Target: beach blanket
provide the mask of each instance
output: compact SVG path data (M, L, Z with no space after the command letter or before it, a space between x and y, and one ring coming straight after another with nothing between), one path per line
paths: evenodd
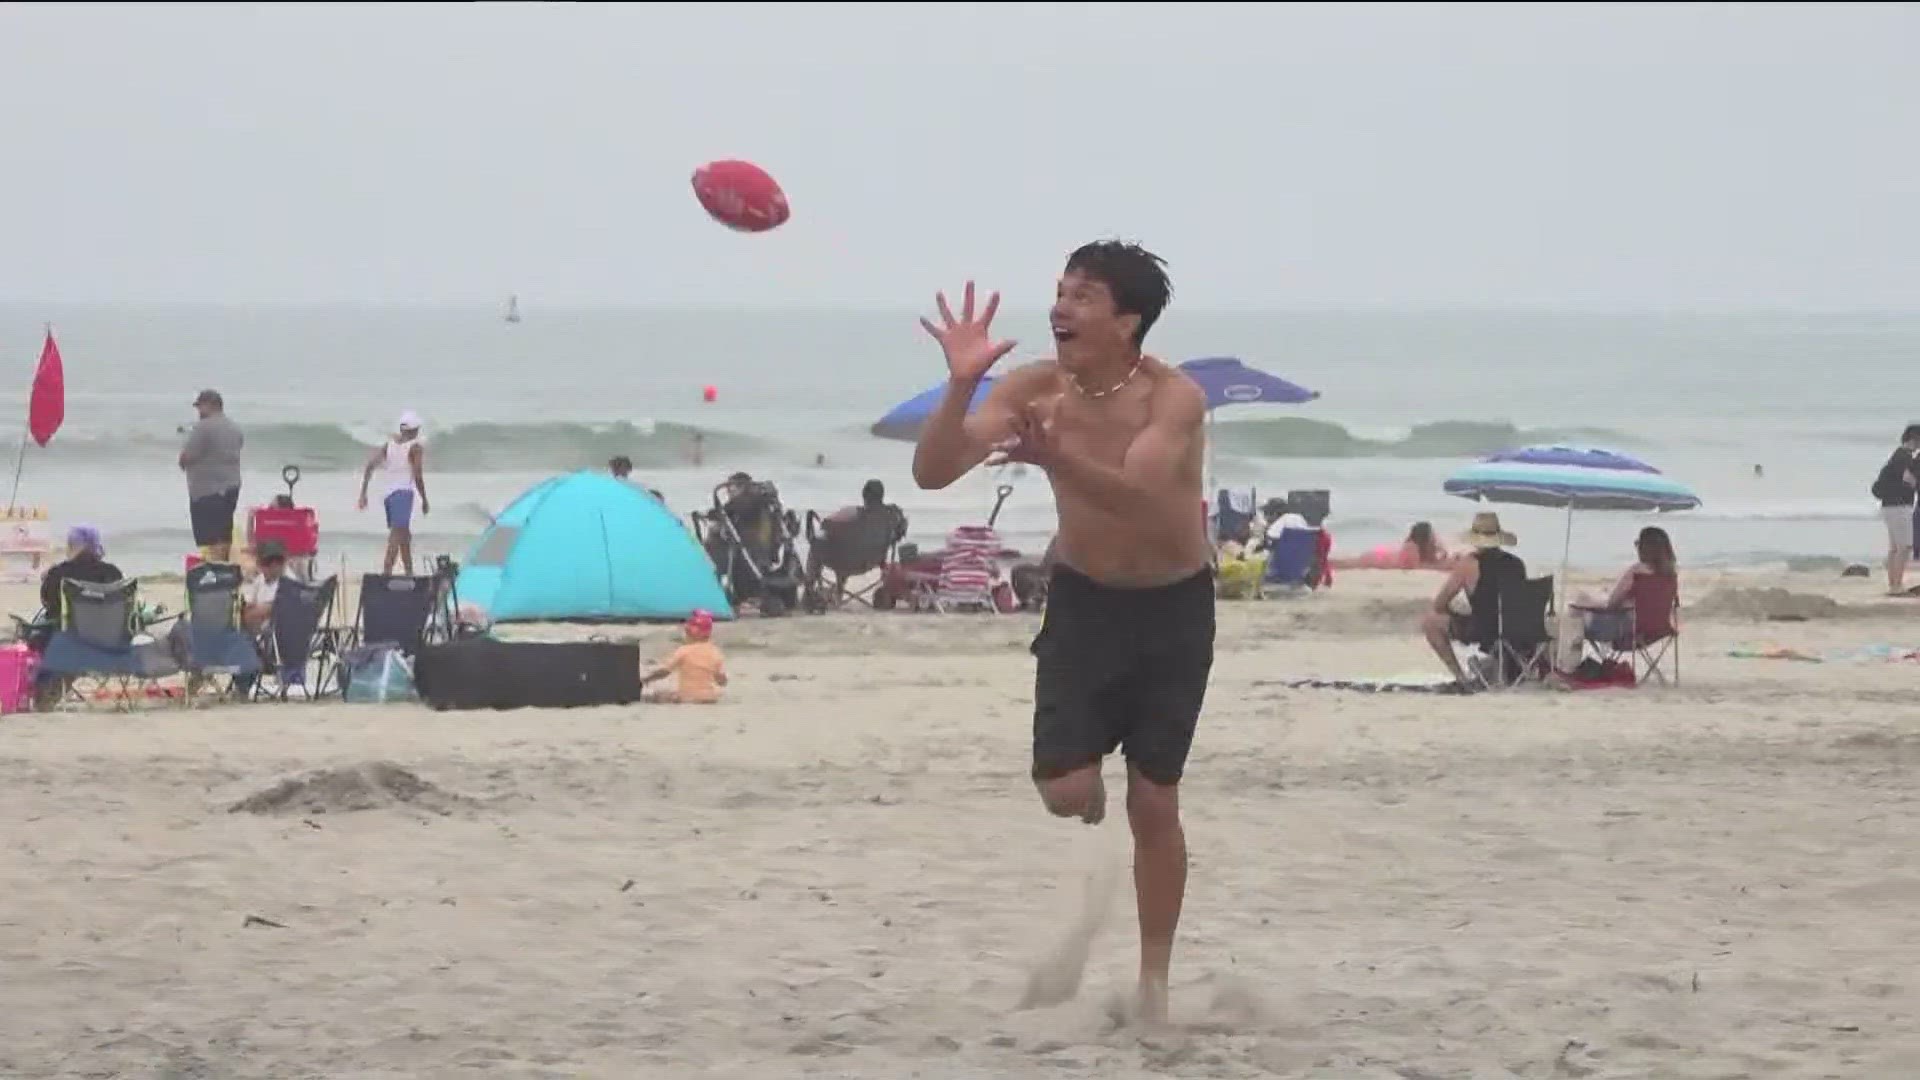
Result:
M1367 693L1410 693L1452 695L1463 695L1470 691L1451 680L1436 682L1358 679L1300 679L1279 681L1256 680L1254 686L1279 686L1292 689L1310 689L1333 690Z
M1878 644L1818 652L1813 652L1776 644L1740 644L1729 650L1728 655L1735 658L1752 659L1785 660L1810 663L1860 661L1902 662L1909 661L1920 661L1920 648L1882 644Z

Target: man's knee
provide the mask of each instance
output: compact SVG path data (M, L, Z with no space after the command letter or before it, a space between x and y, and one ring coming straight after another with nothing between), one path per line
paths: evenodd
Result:
M1170 783L1163 783L1150 779L1135 769L1130 769L1126 803L1131 827L1137 839L1149 839L1177 832L1180 824L1177 780Z
M1045 806L1052 815L1063 817L1084 816L1095 799L1105 797L1099 783L1099 764L1095 763L1053 775L1037 771L1035 778L1036 787Z

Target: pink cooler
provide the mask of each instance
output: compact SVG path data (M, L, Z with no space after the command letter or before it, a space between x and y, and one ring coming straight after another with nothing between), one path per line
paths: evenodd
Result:
M33 699L33 685L39 657L23 643L0 647L0 713L16 713L30 710Z

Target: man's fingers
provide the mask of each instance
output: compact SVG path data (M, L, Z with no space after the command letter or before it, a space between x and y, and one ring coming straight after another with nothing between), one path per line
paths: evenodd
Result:
M1006 340L995 345L992 354L992 360L996 362L1004 357L1016 347L1017 342L1013 340Z
M970 280L965 283L963 295L962 321L972 323L975 309L975 284Z
M919 321L925 330L938 341L944 336L942 330L934 325L932 321L925 317L921 317Z
M979 321L984 329L989 326L995 315L1000 301L1000 294L996 291L989 295Z
M956 322L943 291L936 293L936 302L939 313L946 327L952 328Z

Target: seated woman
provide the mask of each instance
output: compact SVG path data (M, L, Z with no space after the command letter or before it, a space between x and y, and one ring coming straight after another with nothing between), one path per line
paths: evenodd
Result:
M48 569L41 582L40 595L46 623L51 627L57 626L62 602L62 582L69 579L98 584L108 584L122 580L124 576L120 569L105 560L103 540L100 531L91 525L74 525L67 534L68 558Z
M1388 569L1403 570L1426 569L1451 569L1460 557L1449 552L1438 542L1431 524L1421 520L1412 526L1406 539L1399 545L1382 544L1355 558L1333 560L1334 567L1340 569Z
M1584 618L1586 638L1623 649L1641 647L1664 639L1675 633L1673 611L1678 595L1677 560L1671 539L1663 528L1643 527L1635 542L1637 561L1627 568L1606 597L1582 596L1573 606Z
M698 609L691 614L683 628L684 642L665 660L642 674L643 687L672 675L677 676L675 688L647 691L643 699L650 702L711 704L719 701L720 689L728 684L723 654L711 640L714 619L711 613Z

